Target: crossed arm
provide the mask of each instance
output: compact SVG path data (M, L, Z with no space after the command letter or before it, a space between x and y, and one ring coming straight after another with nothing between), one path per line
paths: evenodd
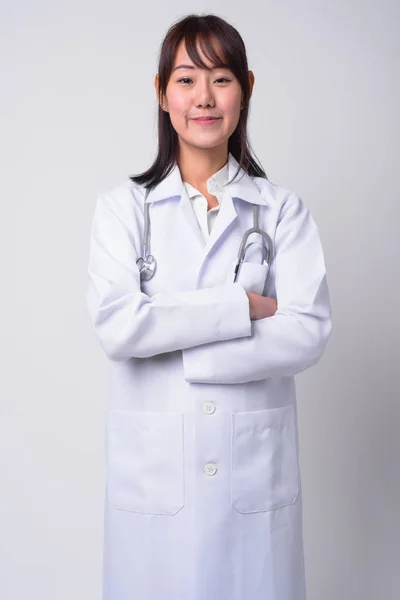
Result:
M275 237L275 284L277 299L257 297L253 294L247 294L242 286L236 283L172 294L158 293L151 297L140 291L140 280L136 262L138 254L127 224L112 197L105 195L98 197L91 233L87 305L92 325L105 352L111 360L124 360L134 357L144 358L171 351L182 350L185 379L190 382L217 383L240 383L253 380L296 374L315 364L322 355L331 331L331 312L324 257L316 225L308 209L297 195L291 194L282 206ZM260 318L263 310L271 314Z

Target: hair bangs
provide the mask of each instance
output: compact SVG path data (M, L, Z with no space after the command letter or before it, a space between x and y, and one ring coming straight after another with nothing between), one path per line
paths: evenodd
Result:
M208 70L214 67L219 68L230 68L231 61L227 58L227 53L222 46L222 45L215 35L214 32L208 29L188 32L183 38L186 48L186 50L190 58L197 67L206 69ZM204 56L211 65L205 63L199 51L199 47Z

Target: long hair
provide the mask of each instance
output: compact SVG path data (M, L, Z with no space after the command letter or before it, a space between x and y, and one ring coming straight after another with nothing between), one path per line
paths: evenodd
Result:
M187 52L194 64L199 68L210 69L201 59L196 44L198 40L201 49L213 67L227 67L232 71L241 85L243 96L241 115L236 128L228 140L228 150L235 158L239 164L238 173L241 167L251 176L267 177L261 165L254 159L247 133L247 123L249 111L250 89L248 74L248 66L245 45L238 31L223 19L213 14L200 15L191 14L171 25L161 45L158 64L159 89L158 116L158 152L154 162L148 170L138 175L131 175L130 179L139 184L144 184L146 189L154 187L167 176L177 161L179 154L179 143L178 136L172 125L169 114L161 108L161 98L166 95L166 90L173 66L176 52L180 42L184 40ZM214 38L219 41L219 54L213 43Z

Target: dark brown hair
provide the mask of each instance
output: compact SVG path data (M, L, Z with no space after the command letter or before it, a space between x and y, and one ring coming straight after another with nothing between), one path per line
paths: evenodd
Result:
M248 175L267 178L262 166L257 163L253 157L247 133L247 123L249 111L250 89L248 75L248 66L245 45L238 31L223 19L213 14L198 15L192 13L171 25L161 45L158 64L159 90L158 119L158 151L155 161L147 171L136 176L130 175L131 180L148 188L154 187L167 176L177 161L179 150L178 136L172 125L169 114L160 107L161 100L165 93L172 70L176 52L180 42L184 40L187 52L194 64L200 68L209 69L201 59L196 44L198 40L201 49L210 62L212 66L230 68L241 85L243 95L241 115L237 127L228 140L228 149ZM217 49L213 43L216 38L219 44Z

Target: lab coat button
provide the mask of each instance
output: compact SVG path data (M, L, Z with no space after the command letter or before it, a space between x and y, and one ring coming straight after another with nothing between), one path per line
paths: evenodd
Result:
M204 413L209 414L213 414L215 411L215 404L212 402L205 402L203 405L203 409Z
M204 469L206 474L210 476L214 475L217 471L217 467L216 465L212 463L209 463L205 465Z

